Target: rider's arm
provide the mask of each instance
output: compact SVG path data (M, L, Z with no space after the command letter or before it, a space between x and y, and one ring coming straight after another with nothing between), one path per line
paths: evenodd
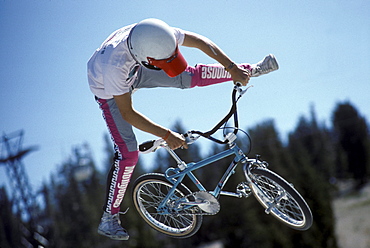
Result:
M132 104L131 93L126 93L122 95L114 96L115 101L117 105L124 120L133 126L145 132L150 133L159 137L164 137L168 136L166 140L167 143L173 150L182 146L187 147L185 140L177 133L169 130L155 123L134 109Z
M184 41L182 45L184 46L198 48L206 54L217 61L227 69L231 75L234 82L241 82L244 86L249 82L250 72L233 64L233 62L217 45L207 38L198 34L186 31L185 32L185 36Z

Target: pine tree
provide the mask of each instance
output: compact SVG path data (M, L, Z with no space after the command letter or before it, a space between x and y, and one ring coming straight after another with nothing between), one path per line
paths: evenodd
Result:
M19 228L21 223L20 218L13 213L12 208L12 202L8 198L5 187L1 187L0 190L0 247L5 248L18 247L22 247L21 240L22 235Z
M322 172L321 167L327 166L325 156L321 161L319 156L313 152L316 148L311 145L307 145L307 140L311 140L310 144L318 144L322 141L320 137L316 141L313 139L318 138L317 133L313 132L312 127L315 131L315 125L313 126L307 125L307 122L302 119L294 132L290 134L288 150L292 157L294 165L299 170L295 170L295 174L290 176L289 178L295 177L296 179L294 185L306 200L312 211L314 222L312 227L301 235L297 234L294 235L296 241L305 242L312 247L337 247L334 228L335 226L335 222L331 203L331 199L329 183L327 176ZM302 133L302 129L307 131Z
M269 168L282 176L296 188L307 201L313 212L315 222L313 227L307 231L303 232L297 232L287 227L265 215L258 216L255 227L265 232L253 236L252 241L254 245L263 245L263 247L336 247L336 243L334 233L334 221L330 203L330 197L325 176L319 173L312 164L313 158L316 156L315 160L320 160L319 156L310 153L316 149L307 149L308 144L322 143L323 137L315 141L321 135L317 135L318 131L318 127L314 121L310 124L302 119L299 126L290 136L287 148L281 142L275 127L273 121L267 121L251 129L250 132L253 141L252 145L253 149L252 154L255 152L261 154L263 159L270 163ZM311 130L306 133L315 134L309 140L306 134L302 136L302 130ZM262 223L266 228L259 227ZM313 133L311 129L317 130ZM326 132L323 133L326 138ZM265 239L261 239L264 235Z
M348 165L347 170L353 176L357 183L356 188L360 188L367 182L369 162L369 157L367 153L369 150L369 136L368 127L366 121L352 104L347 102L337 104L337 105L333 115L333 122L334 130L338 143L345 153L347 165Z
M310 163L315 169L318 172L322 175L327 182L333 177L335 177L335 150L333 147L333 139L330 130L323 124L319 124L317 120L315 111L312 105L310 113L310 119L303 116L299 118L297 127L294 131L289 137L290 142L294 142L294 140L298 140L302 144L303 148L309 153L309 157Z
M93 162L89 147L85 144L74 148L69 159L63 163L58 174L51 177L51 184L48 190L44 189L44 196L46 204L45 209L49 212L52 225L53 233L52 239L54 247L73 247L71 246L86 247L97 246L99 243L99 237L96 230L101 214L101 204L104 193L101 182L101 174L97 171Z

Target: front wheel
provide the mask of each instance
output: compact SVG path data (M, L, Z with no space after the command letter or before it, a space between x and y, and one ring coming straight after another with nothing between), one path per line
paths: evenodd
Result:
M134 183L133 190L133 197L134 205L140 215L151 227L160 232L173 237L180 238L186 238L195 234L199 229L202 223L202 215L195 215L191 209L185 210L182 212L175 212L167 214L161 213L158 212L158 207L173 186L162 174L151 173L140 176ZM172 205L177 200L191 193L191 192L185 185L181 184L177 187L167 204L169 211Z
M294 229L303 231L308 229L311 227L313 219L311 211L308 205L299 193L284 179L275 173L267 169L257 167L251 169L249 176L252 180L251 187L254 195L260 203L265 209L266 214L271 214L280 221Z

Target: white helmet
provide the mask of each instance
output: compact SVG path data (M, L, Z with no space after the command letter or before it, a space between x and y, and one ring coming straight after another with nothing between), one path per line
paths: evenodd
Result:
M130 32L128 39L128 46L131 54L138 63L152 69L162 69L171 77L175 77L185 70L187 64L179 50L176 38L174 34L174 30L167 24L159 19L146 19L136 24Z

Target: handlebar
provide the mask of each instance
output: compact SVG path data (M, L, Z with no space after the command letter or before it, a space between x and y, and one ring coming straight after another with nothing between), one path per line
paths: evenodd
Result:
M189 144L193 143L197 139L200 137L204 137L217 143L222 144L226 144L233 140L238 131L238 127L237 104L238 100L243 96L252 85L243 90L240 82L236 82L232 92L232 105L227 115L215 126L209 131L205 132L198 131L192 130L182 135L186 138L190 138L192 140ZM234 128L233 135L227 135L224 140L220 140L213 137L212 136L215 132L219 130L233 115L234 117ZM149 153L155 151L159 147L165 145L165 141L161 138L159 139L145 142L138 146L141 153ZM199 135L198 137L194 137L193 134ZM237 95L238 92L238 97Z
M193 131L189 131L183 136L188 137L192 134L196 134L211 140L217 143L222 144L226 144L230 141L228 139L222 140L224 141L212 137L213 134L220 129L220 127L226 123L233 115L234 117L234 132L232 132L236 135L238 131L239 123L238 124L237 107L237 103L240 98L245 94L250 87L253 87L253 85L249 86L244 91L240 82L236 82L232 92L232 105L228 114L213 128L209 131L207 132L196 131L192 130ZM237 97L237 93L239 94Z

